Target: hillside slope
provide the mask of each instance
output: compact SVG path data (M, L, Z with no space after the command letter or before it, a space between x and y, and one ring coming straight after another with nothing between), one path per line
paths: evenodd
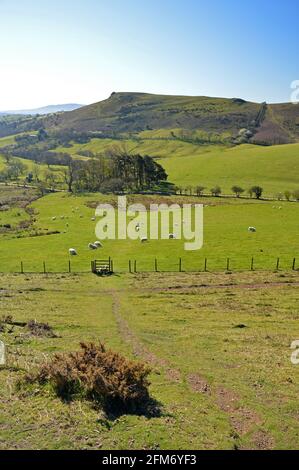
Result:
M193 130L200 129L212 132L222 132L229 131L233 134L242 128L250 126L258 114L260 108L259 104L251 103L238 99L231 99L200 97L174 96L155 95L142 93L113 93L108 99L79 109L70 113L49 117L45 123L46 127L65 129L72 129L78 131L112 131L116 133L129 132L135 133L147 130L180 128Z

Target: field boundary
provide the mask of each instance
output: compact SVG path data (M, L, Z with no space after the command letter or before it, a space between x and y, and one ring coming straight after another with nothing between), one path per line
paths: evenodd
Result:
M108 261L111 273L127 273L131 274L144 273L219 273L256 272L260 272L299 271L299 267L297 264L297 258L278 257L271 260L267 265L263 264L259 258L255 257L248 258L248 263L243 258L240 262L235 258L204 258L198 261L198 268L191 267L191 262L180 258L166 261L162 259L154 258L150 261L134 259L128 259L126 265L122 261L121 266L109 256ZM11 270L0 270L0 274L71 274L98 273L95 267L99 261L95 260L86 263L86 268L76 268L70 260L66 260L65 269L49 269L46 261L40 262L40 268L36 266L35 270L30 267L30 261L21 261L14 265L19 267Z

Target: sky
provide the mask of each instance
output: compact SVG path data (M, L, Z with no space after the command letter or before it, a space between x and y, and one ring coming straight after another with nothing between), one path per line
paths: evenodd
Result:
M299 0L251 0L247 2L236 0L37 0L0 0L0 110L27 109L51 104L74 103L88 104L108 98L113 91L143 92L163 94L233 97L240 97L251 101L283 102L290 101L292 81L299 80L299 30L298 26Z

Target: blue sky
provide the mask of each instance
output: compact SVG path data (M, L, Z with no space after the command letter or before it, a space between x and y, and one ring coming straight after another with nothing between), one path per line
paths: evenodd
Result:
M274 102L289 101L291 92L290 87L291 82L299 79L299 30L298 26L299 0L270 1L266 0L243 2L235 0L71 0L0 0L0 110L17 109L69 102L92 103L108 97L112 91L144 91L153 93L241 97L249 100Z

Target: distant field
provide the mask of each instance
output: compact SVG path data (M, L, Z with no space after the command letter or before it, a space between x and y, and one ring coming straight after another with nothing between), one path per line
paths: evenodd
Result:
M78 256L71 259L73 269L77 271L89 271L91 259L113 257L115 271L128 271L128 260L137 260L137 270L154 270L154 259L158 258L158 269L164 271L178 271L179 258L183 257L183 269L189 271L203 270L204 258L208 257L208 270L225 270L228 256L231 260L231 269L249 270L253 255L256 269L275 269L277 257L281 257L281 266L290 269L293 257L299 257L298 233L299 225L299 203L280 203L211 198L193 199L193 202L204 203L204 246L202 250L194 252L184 251L183 240L164 240L153 241L143 244L139 241L126 240L104 241L103 248L96 252L88 250L88 243L95 240L95 223L91 219L95 212L94 208L97 202L114 202L115 198L95 194L78 196L71 196L66 193L55 193L37 200L31 206L34 210L32 226L27 230L9 231L1 235L0 250L0 271L20 271L20 260L24 261L24 271L41 271L44 260L49 271L66 271L68 267L68 251L71 247L77 249ZM12 209L1 216L2 223L13 218ZM256 234L248 233L248 226L254 226L258 229ZM146 202L146 198L135 197L134 201ZM173 202L181 202L181 198L172 198ZM87 206L94 201L93 207ZM46 235L57 231L58 234ZM159 198L159 202L163 202L163 198Z
M79 155L83 151L89 150L96 154L104 152L113 146L125 146L129 151L142 154L147 154L161 159L161 163L165 168L169 176L169 180L180 186L197 185L203 185L209 190L216 185L220 185L225 193L230 194L232 185L241 185L245 190L254 185L261 185L268 196L275 196L280 192L299 189L299 144L293 144L268 147L249 145L243 145L232 148L221 146L201 146L176 140L169 140L157 137L157 131L153 133L156 137L148 137L151 133L142 133L143 137L148 136L143 140L132 140L118 141L110 139L93 139L87 144L76 144L69 148L58 148L57 151L68 152L73 155Z
M298 443L298 388L299 368L291 364L291 343L299 337L298 316L298 273L267 274L267 281L264 273L248 273L236 275L182 274L122 275L103 280L92 275L0 275L0 316L10 314L18 323L33 320L50 323L58 338L36 337L21 327L8 328L1 336L8 348L7 367L0 369L0 449L153 449L295 449ZM50 389L36 386L18 391L15 384L29 370L35 370L36 365L56 352L77 350L80 341L100 341L129 358L143 360L152 366L150 393L160 404L161 415L150 419L143 416L125 415L113 418L79 399L69 403L58 399Z

